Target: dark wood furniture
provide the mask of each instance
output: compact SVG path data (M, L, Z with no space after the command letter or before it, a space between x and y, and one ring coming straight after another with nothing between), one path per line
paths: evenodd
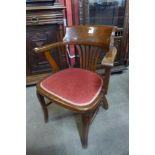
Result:
M61 40L64 34L63 29L63 9L66 8L58 3L53 3L53 0L27 0L26 13L26 77L27 75L26 80L27 85L35 84L41 79L48 75L51 71L50 66L46 60L45 56L41 53L40 54L36 54L33 50L34 47L39 47L49 43L54 42ZM62 62L63 60L62 61L64 55L61 53L57 52L52 56L56 59L56 62L61 68L64 62Z
M82 120L82 134L81 139L82 145L85 149L87 147L88 139L88 133L89 127L93 120L101 104L104 109L108 109L108 104L107 100L105 96L107 94L108 88L111 69L114 64L114 60L116 56L117 50L114 46L113 35L116 27L106 26L74 26L72 27L67 27L65 36L63 41L54 43L39 47L37 47L34 49L37 54L41 53L45 55L52 69L52 72L57 72L54 74L49 76L43 80L40 81L37 85L37 95L43 110L45 123L48 121L48 110L47 108L49 104L45 102L45 98L47 98L53 103L55 103L74 112L81 114ZM68 99L58 95L56 92L54 93L43 87L43 83L53 77L59 75L64 73L59 71L59 67L55 62L50 52L51 49L60 48L58 49L64 50L68 45L72 46L79 55L80 61L80 67L84 73L87 70L92 71L88 73L98 75L95 73L97 63L101 53L103 57L101 64L105 69L105 73L101 80L103 83L99 92L90 102L89 104L77 104L72 103ZM66 85L60 86L59 87L60 90L65 89ZM52 83L57 81L51 81L47 86L51 85L52 89ZM77 87L73 87L71 93L77 93L73 90ZM73 72L70 71L68 77L69 79ZM62 77L62 83L65 77L66 76ZM76 97L80 100L80 95ZM95 81L91 81L89 84L93 83ZM78 88L82 88L80 85ZM66 68L65 71L66 73Z

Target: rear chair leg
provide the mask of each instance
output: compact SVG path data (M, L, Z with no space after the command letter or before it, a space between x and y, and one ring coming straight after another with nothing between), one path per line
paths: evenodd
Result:
M107 110L109 106L108 107L108 102L104 94L103 95L102 100L103 104L102 102L102 107L106 110Z
M40 103L41 104L44 115L44 119L45 123L48 122L48 112L46 103L44 97L38 92L37 91L37 96Z

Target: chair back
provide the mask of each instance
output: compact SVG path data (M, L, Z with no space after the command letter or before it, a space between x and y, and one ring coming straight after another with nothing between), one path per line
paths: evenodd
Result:
M110 45L113 42L112 35L115 30L115 27L111 26L96 26L79 25L79 26L66 27L66 33L63 39L63 42L67 43L65 44L73 45L75 50L78 54L80 58L80 68L87 69L87 70L96 71L96 66L101 52L106 51L102 49L104 49L108 50ZM74 48L71 45L72 49ZM70 48L67 49L70 50Z

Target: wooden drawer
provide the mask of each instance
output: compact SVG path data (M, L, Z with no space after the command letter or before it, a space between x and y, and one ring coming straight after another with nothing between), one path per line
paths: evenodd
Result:
M26 17L26 21L27 25L36 25L51 24L63 24L63 16L62 11L43 11L41 12L37 12L27 13Z

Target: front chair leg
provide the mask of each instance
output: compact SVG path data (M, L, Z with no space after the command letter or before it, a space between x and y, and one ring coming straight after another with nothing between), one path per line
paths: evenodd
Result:
M109 106L108 107L108 102L105 95L103 94L102 100L103 104L102 102L102 107L106 110L107 110Z
M89 128L91 120L90 114L88 113L85 113L81 114L82 118L82 133L81 138L82 146L83 148L87 148L88 142L88 136Z
M44 97L38 92L37 91L37 96L40 103L41 104L44 115L44 121L47 122L48 122L48 112L46 103Z

